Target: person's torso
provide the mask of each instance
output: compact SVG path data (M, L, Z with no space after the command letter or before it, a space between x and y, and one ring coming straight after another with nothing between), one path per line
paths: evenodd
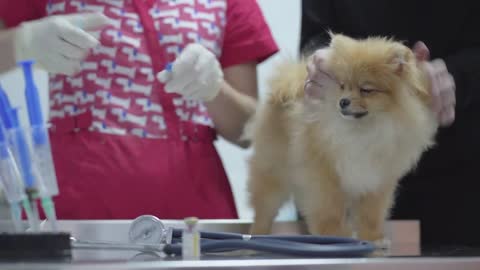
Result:
M205 46L219 57L221 52L227 4L225 0L90 0L50 0L46 7L49 15L66 14L84 12L101 12L111 19L112 24L102 30L93 33L102 43L83 61L81 72L74 76L52 75L50 79L50 120L54 126L64 126L65 122L82 123L80 128L87 128L91 131L120 135L130 135L148 138L166 138L182 134L184 127L212 127L213 123L202 103L197 101L187 100L177 95L168 94L163 91L163 85L156 80L155 75L164 68L167 63L175 60L187 44L196 42ZM90 116L87 121L75 119L86 114Z

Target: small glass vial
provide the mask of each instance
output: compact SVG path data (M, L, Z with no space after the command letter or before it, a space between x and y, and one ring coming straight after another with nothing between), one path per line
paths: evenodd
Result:
M185 228L182 234L182 260L199 260L201 251L200 248L200 234L197 228L198 219L194 217L184 218Z

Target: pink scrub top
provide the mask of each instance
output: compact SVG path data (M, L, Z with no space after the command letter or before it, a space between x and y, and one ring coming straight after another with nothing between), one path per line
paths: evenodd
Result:
M59 219L130 219L145 214L151 214L167 220L195 216L202 218L238 218L233 195L220 158L213 144L216 135L213 123L203 103L184 99L178 95L166 93L154 75L176 58L188 43L200 43L216 54L223 68L253 61L259 63L276 53L278 49L256 0L35 0L2 1L0 5L0 17L9 28L23 21L54 15L87 12L101 12L112 19L112 24L99 31L93 33L101 42L82 64L82 71L73 77L50 75L50 121L52 125L50 137L60 192L55 200Z

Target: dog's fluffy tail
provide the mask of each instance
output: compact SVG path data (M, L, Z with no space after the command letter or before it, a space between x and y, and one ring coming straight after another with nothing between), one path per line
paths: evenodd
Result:
M307 75L306 63L302 60L288 60L278 65L273 75L269 81L270 91L268 101L269 102L279 105L283 105L290 103L304 97L304 83L306 79Z
M298 100L304 96L304 83L307 76L306 62L302 60L287 59L276 66L274 71L268 82L269 93L268 93L266 102L274 106L287 106L289 104ZM252 141L254 136L255 127L258 117L261 113L262 108L264 105L259 103L255 112L245 125L240 140L244 141Z

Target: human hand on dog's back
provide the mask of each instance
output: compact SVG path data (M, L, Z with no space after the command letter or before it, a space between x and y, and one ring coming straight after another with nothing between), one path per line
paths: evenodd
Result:
M322 98L323 96L324 90L329 89L329 86L334 83L337 83L335 79L328 71L326 67L326 62L329 56L330 51L329 48L323 48L319 49L307 59L307 76L305 84L305 91L307 96L312 96L316 98Z
M452 124L455 118L455 106L456 102L454 77L450 74L445 63L442 59L435 59L430 62L430 57L429 50L423 42L417 42L412 49L418 61L425 63L421 66L425 71L429 78L431 87L430 92L432 96L432 110L434 111L441 126L448 126Z

